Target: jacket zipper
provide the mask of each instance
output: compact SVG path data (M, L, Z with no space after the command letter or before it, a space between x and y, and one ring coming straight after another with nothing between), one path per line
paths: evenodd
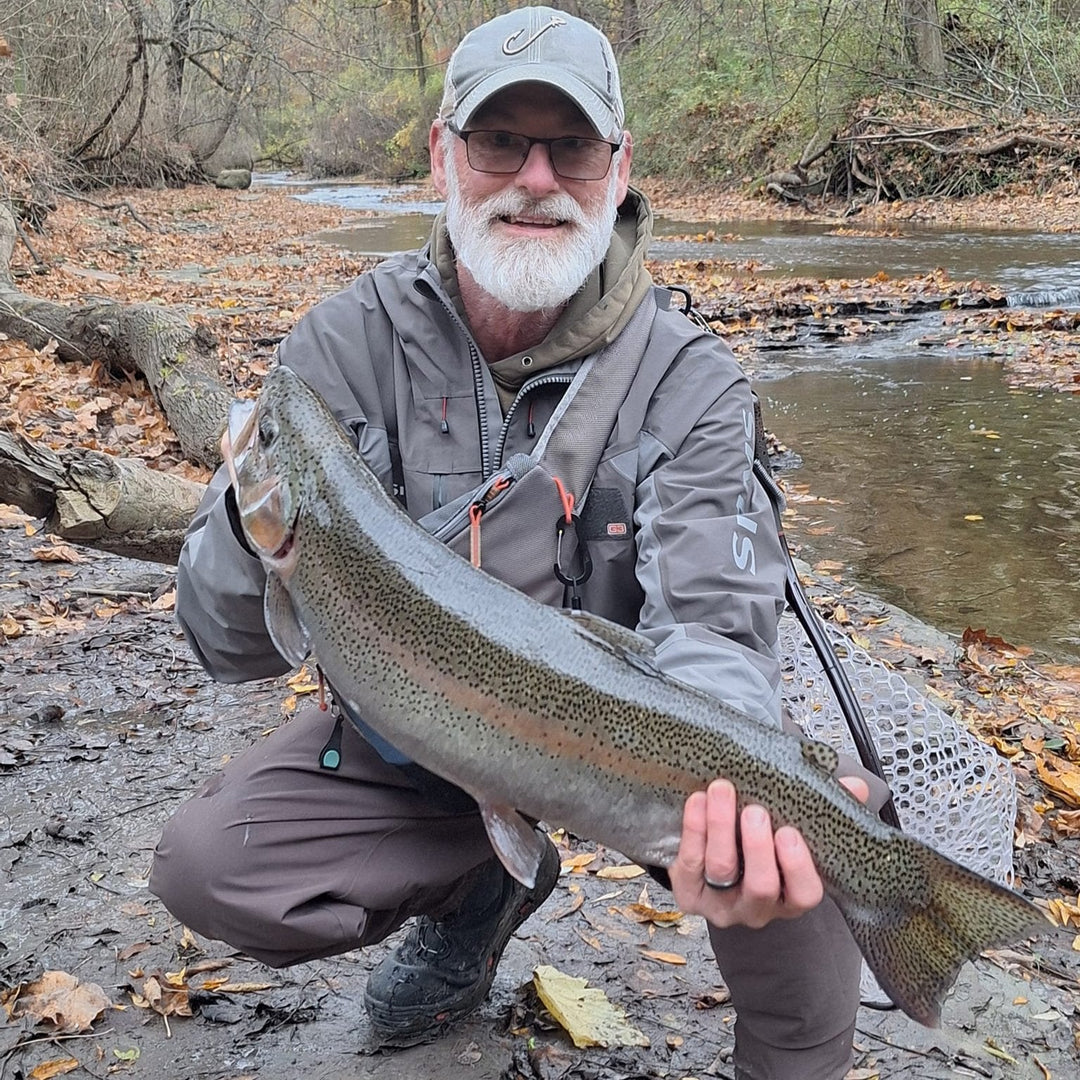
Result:
M504 417L496 446L495 463L497 468L501 468L503 464L503 457L506 442L513 417L524 399L535 390L548 385L562 384L567 388L573 380L573 374L540 374L521 386Z
M492 461L489 430L487 418L483 374L483 360L470 332L458 314L452 303L442 290L425 277L419 277L414 285L418 290L428 291L433 299L440 303L461 332L468 347L474 383L474 389L477 405L481 458L481 475L484 480L490 479L495 470Z

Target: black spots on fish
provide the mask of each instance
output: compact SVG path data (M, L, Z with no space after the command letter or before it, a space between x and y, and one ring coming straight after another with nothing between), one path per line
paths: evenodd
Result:
M838 898L840 908L876 977L897 1004L913 1018L931 1026L937 1025L942 1001L963 963L990 947L1011 942L1035 932L1045 925L1037 909L1018 895L971 872L911 838L896 834L886 846L892 860L881 859L868 871L878 877L878 898L860 893L857 905Z
M819 741L807 739L803 741L801 747L804 760L809 764L823 773L830 776L834 775L839 763L839 758L836 750L827 744Z

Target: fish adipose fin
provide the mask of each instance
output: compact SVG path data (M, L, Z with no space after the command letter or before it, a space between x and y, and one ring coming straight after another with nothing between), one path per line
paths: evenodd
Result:
M863 954L884 990L905 1013L926 1026L938 1027L942 1003L963 964L986 949L1046 931L1048 923L1036 907L1017 894L970 871L910 838L898 835L891 842L901 846L885 859L895 867L894 886L878 906L855 905L850 898L834 896Z
M833 747L823 742L806 738L802 743L802 756L811 765L826 775L831 776L835 775L839 762L839 755Z
M264 616L270 637L279 654L295 667L301 665L311 652L310 640L306 630L298 619L291 598L277 574L269 573L264 593Z
M527 888L534 888L536 881L536 875L548 843L547 839L540 833L513 807L488 803L480 801L479 805L483 822L495 853L508 873Z

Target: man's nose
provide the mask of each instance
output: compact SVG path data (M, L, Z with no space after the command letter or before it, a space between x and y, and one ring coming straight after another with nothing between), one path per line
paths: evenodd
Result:
M560 182L552 163L549 144L534 143L530 148L525 161L515 178L516 184L536 196L548 194L558 189Z

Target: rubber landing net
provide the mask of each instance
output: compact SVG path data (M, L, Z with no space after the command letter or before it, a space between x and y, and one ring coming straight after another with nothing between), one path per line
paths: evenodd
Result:
M835 627L825 623L824 627L858 699L878 753L903 830L970 869L1006 885L1013 883L1012 840L1017 800L1014 776L1006 763L900 675L872 657ZM790 609L780 620L779 649L783 666L782 698L792 718L809 737L818 739L858 758L852 736L818 655ZM886 1004L889 1000L864 965L862 985L864 1003Z

